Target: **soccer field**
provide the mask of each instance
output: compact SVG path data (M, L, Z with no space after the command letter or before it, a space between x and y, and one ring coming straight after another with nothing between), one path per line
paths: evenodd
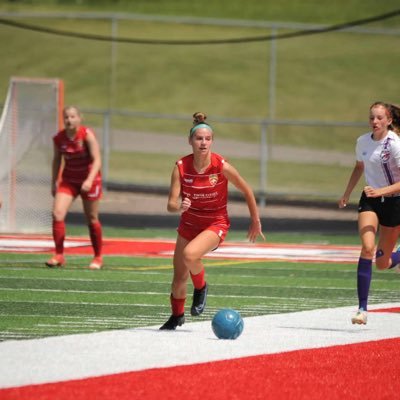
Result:
M225 244L205 259L206 277L210 287L206 312L199 318L187 316L186 324L173 332L159 331L159 326L170 316L169 297L175 232L158 230L106 230L104 243L105 265L101 271L87 270L91 255L90 243L78 228L66 243L67 267L50 269L43 265L52 250L52 237L0 237L0 354L0 397L6 399L44 399L75 400L92 398L113 399L156 399L162 394L165 399L198 397L200 389L203 399L231 400L236 399L369 399L392 398L400 389L396 377L399 365L399 276L392 272L374 272L370 298L371 311L367 327L351 325L350 318L357 305L356 282L357 238L316 234L284 233L268 235L268 242L251 245L243 241L244 232L233 232ZM212 332L210 320L219 308L233 308L239 311L244 320L244 333L236 340L218 340ZM189 282L187 306L191 304L191 286ZM390 361L392 368L386 371Z
M41 241L24 240L27 250L21 252L21 242L16 243L20 251L7 251L7 246L0 255L0 315L0 340L25 339L158 325L162 324L170 315L169 297L172 274L172 253L174 245L174 238L158 239L160 232L154 231L155 238L151 239L151 232L146 231L147 239L132 239L114 238L105 240L105 267L99 271L90 271L86 267L90 259L91 249L86 238L69 238L67 245L67 268L49 269L43 263L51 252L52 244L51 237ZM229 241L205 260L207 278L210 287L207 310L200 318L187 317L188 322L210 320L219 308L235 308L245 317L347 306L357 306L355 263L359 246L340 244L341 238L335 236L333 245L326 237L323 244L310 243L315 239L311 234L308 238L303 235L301 244L283 243L280 236L275 237L280 243L265 243L253 246L241 241ZM369 303L374 304L400 301L399 278L394 272L374 272ZM192 286L189 282L187 305L191 303Z

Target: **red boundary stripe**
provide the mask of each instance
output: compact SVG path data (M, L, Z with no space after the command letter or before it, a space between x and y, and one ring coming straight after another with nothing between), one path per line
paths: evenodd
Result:
M378 309L368 310L368 312L385 313L400 313L400 307L395 307L391 308L384 308Z
M286 400L291 399L302 400L336 400L340 398L348 400L358 399L369 400L398 398L400 391L399 371L400 367L400 338L333 347L257 356L185 366L145 370L86 379L0 390L0 398L6 400L34 399L39 400L86 400L90 399L117 400L160 400L198 398L202 400L263 399Z

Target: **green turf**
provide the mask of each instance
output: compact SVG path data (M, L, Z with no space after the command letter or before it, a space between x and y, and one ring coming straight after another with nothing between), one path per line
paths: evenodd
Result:
M172 268L171 259L105 256L105 268L99 271L91 271L85 268L90 256L68 256L68 267L61 269L47 269L43 263L47 255L39 254L14 254L0 253L0 340L22 339L99 331L111 329L123 329L162 324L170 314L169 297ZM331 263L302 263L224 260L205 260L207 277L210 287L207 311L197 319L188 316L188 321L209 320L218 309L228 307L238 309L244 317L332 307L356 305L355 266ZM400 300L397 275L391 272L374 272L369 303L395 302ZM269 242L355 244L357 238L348 236L289 234L269 234ZM174 238L174 230L134 230L105 228L105 233L110 237L121 235L128 237L155 237ZM231 232L230 240L243 240L246 232ZM85 228L73 227L69 231L80 235L85 233ZM193 288L189 282L189 294Z

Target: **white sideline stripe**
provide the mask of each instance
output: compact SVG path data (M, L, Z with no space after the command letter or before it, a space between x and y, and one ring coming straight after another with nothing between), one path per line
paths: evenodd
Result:
M186 324L174 331L159 331L159 326L37 339L14 341L7 341L0 343L0 388L55 382L149 369L185 365L257 355L278 353L296 350L334 346L400 337L400 315L393 313L369 313L368 326L351 325L350 319L356 307L344 307L334 309L325 309L245 318L245 325L243 333L237 340L219 340L213 335L209 321ZM370 309L400 307L400 303L375 305Z
M317 245L309 246L305 245L289 246L283 244L281 245L272 247L266 246L249 245L248 243L226 242L216 250L207 254L208 257L213 258L235 259L240 258L259 260L274 260L330 262L334 260L336 262L354 262L358 260L360 248L356 246L331 246ZM16 237L8 238L0 238L0 251L23 252L21 251L38 252L50 251L54 249L54 243L52 239L15 238ZM91 245L89 240L76 241L67 239L65 242L65 248L85 247ZM161 251L158 255L166 257L172 257L174 251ZM163 239L163 242L170 242Z
M300 245L296 247L287 247L283 245L276 247L256 246L250 247L247 245L233 245L227 243L212 252L208 253L207 256L212 258L219 257L217 258L237 259L238 257L257 260L270 259L278 260L317 261L353 262L358 260L360 249L353 246L345 248L330 247L324 246L308 248L310 247ZM174 251L164 251L159 253L162 255L172 257Z
M16 252L21 251L35 251L39 252L44 251L48 251L54 249L54 241L49 239L50 240L42 239L30 239L24 238L20 239L14 238L0 238L0 251L12 251ZM68 248L83 247L90 246L90 241L81 241L65 240L64 247Z

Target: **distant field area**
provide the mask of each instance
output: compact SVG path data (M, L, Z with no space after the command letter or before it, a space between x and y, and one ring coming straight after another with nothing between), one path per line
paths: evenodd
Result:
M339 3L331 4L329 14L324 5L317 1L305 2L293 0L267 6L254 0L248 2L220 0L204 6L203 2L166 1L110 2L74 2L36 1L0 2L0 13L13 12L7 19L49 30L42 32L0 24L3 60L0 66L0 94L4 102L10 76L57 77L65 81L65 102L78 105L85 110L86 123L102 131L104 124L103 113L113 110L132 112L135 116L112 115L110 122L110 160L107 166L109 179L154 185L169 185L163 173L171 168L176 157L164 155L163 142L147 157L130 150L124 154L113 148L113 130L174 135L185 141L193 112L201 110L209 114L209 123L215 122L216 139L232 139L245 143L260 143L262 127L258 121L271 118L281 121L308 121L358 123L366 126L270 125L266 126L268 150L278 145L323 151L331 150L353 155L356 138L367 130L368 106L376 100L398 103L397 82L400 53L392 51L400 40L398 16L362 26L362 30L329 32L277 40L273 46L271 40L221 44L187 45L129 43L130 39L149 40L229 40L294 33L313 26L328 26L375 16L395 10L398 2L353 1L344 7ZM298 193L336 197L341 194L350 172L339 161L328 166L320 164L311 156L308 164L267 159L265 178L258 161L231 158L242 170L257 191L265 186L269 192ZM96 35L105 40L80 39L79 34ZM53 30L74 33L74 37L56 35ZM150 158L155 164L160 170L149 167ZM111 38L124 39L128 42L112 42ZM248 121L244 124L235 123L234 118ZM126 137L134 144L135 137Z

